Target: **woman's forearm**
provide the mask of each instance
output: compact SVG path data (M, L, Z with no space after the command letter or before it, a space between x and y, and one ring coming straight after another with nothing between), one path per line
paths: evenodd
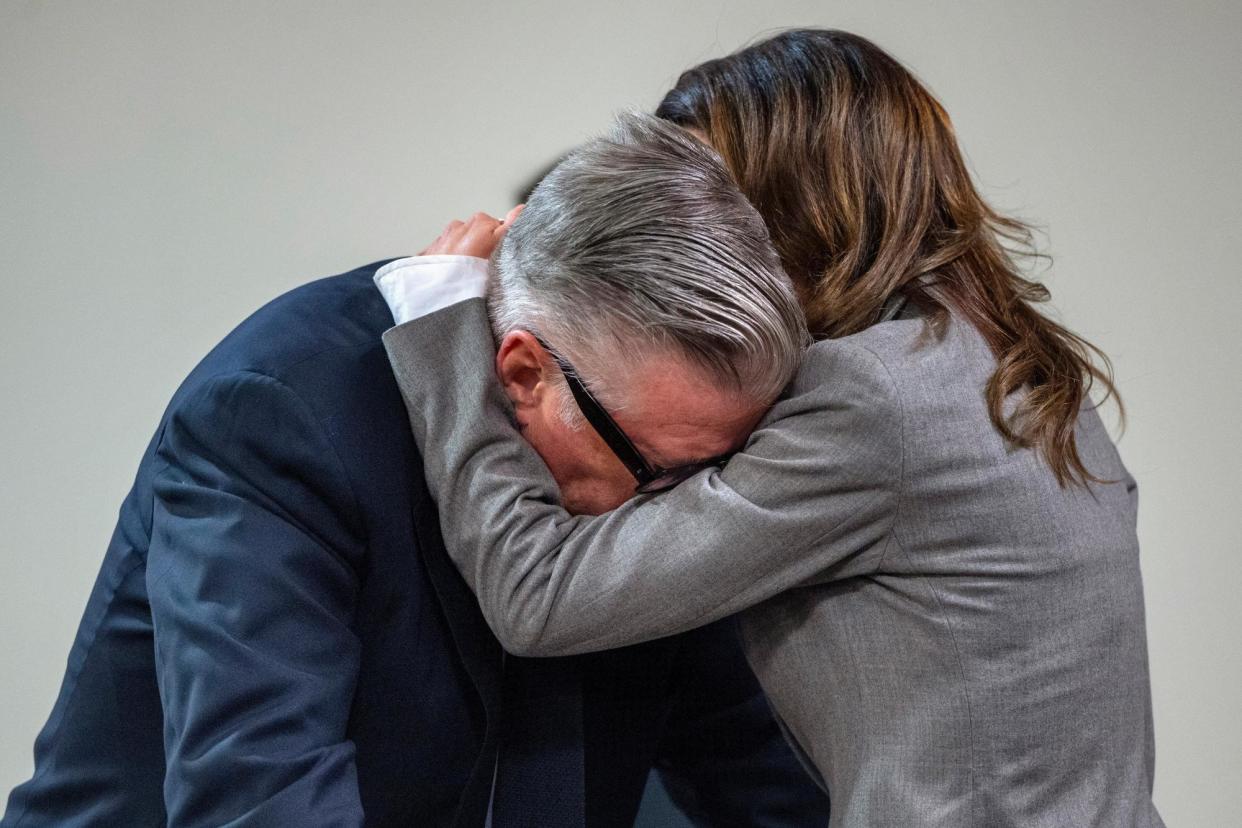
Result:
M511 420L508 403L492 371L494 348L482 299L456 305L390 331L384 338L424 461L426 480L438 504L446 548L479 600L484 615L506 649L521 655L560 655L623 646L684 631L746 608L790 587L825 575L836 578L869 570L881 558L896 501L900 463L900 420L882 369L869 354L835 351L834 375L847 384L854 373L868 378L846 397L829 405L813 390L778 404L769 421L723 472L704 472L665 494L636 498L600 517L571 516L560 507L557 486L536 452L521 438Z

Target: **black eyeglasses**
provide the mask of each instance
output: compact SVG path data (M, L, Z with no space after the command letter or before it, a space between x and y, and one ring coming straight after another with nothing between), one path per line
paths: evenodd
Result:
M541 338L536 336L537 340L558 365L583 416L637 481L636 493L653 493L665 491L705 469L724 465L733 453L726 454L703 461L667 468L651 464L642 455L627 435L587 389L570 363L562 357Z

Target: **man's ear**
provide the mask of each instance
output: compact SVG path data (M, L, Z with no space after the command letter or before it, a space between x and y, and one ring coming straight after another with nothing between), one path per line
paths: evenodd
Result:
M548 391L549 383L545 373L552 365L547 353L531 333L519 330L506 334L499 344L495 366L497 376L516 411L538 406Z

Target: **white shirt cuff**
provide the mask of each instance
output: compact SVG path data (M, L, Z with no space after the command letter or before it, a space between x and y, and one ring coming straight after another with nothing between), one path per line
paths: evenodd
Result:
M455 255L427 255L395 260L380 268L372 278L384 297L397 325L428 315L456 303L485 296L488 278L488 260L479 258Z

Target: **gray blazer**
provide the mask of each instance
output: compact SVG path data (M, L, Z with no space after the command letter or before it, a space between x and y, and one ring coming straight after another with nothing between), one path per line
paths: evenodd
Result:
M975 329L954 320L940 340L929 337L916 309L850 337L817 343L789 390L726 469L702 473L668 493L636 498L603 517L572 517L560 508L555 481L512 425L510 408L493 373L494 348L482 300L471 300L389 331L385 339L440 511L445 543L502 644L521 655L560 655L622 646L686 630L740 611L748 657L789 734L831 792L833 826L936 826L1015 827L1162 826L1152 802L1153 741L1143 599L1136 534L1136 487L1095 411L1084 408L1077 427L1078 448L1091 471L1115 483L1062 489L1037 454L1008 446L989 421L982 392L996 362Z

